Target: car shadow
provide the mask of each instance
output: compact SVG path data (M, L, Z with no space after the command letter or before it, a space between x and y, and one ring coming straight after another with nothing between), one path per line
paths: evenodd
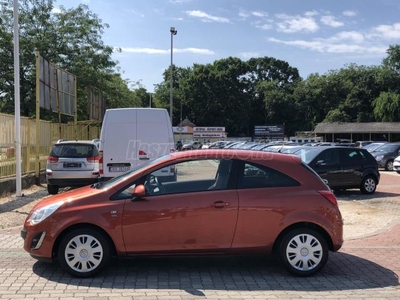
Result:
M114 259L108 268L94 278L82 279L71 277L54 264L36 262L33 267L34 273L48 280L69 285L84 286L99 288L138 289L177 289L186 291L189 295L204 296L202 290L237 291L294 291L337 291L391 287L399 285L399 278L394 272L375 263L359 257L345 253L337 252L331 254L326 266L320 273L310 277L296 277L287 273L279 263L272 256L254 257L173 258L148 258Z
M20 197L13 196L13 199L9 201L0 204L0 213L5 212L10 212L17 209L22 207L34 201L48 197L49 195L46 190L39 190L29 194L20 196Z

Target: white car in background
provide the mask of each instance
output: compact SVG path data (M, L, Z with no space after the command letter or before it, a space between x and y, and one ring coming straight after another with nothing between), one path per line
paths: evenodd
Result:
M400 173L400 156L398 156L394 159L393 166L393 170L397 172L399 175Z

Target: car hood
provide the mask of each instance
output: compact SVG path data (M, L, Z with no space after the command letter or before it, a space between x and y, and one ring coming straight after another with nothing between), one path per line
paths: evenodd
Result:
M47 205L53 204L61 201L65 202L69 202L76 201L81 199L85 199L92 198L91 196L94 196L103 192L105 191L102 191L104 190L91 188L90 186L87 186L75 189L64 192L51 196L44 198L39 202L36 204L32 210L34 210L38 209Z

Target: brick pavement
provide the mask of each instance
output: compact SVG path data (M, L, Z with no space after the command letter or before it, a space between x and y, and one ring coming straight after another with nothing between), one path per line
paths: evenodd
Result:
M330 258L324 270L316 276L305 278L299 278L288 275L272 257L198 258L138 258L127 260L115 260L111 266L98 277L87 279L76 279L69 276L54 265L37 262L22 250L22 240L19 235L19 227L0 231L0 299L83 299L87 300L118 299L152 300L167 299L298 299L400 299L400 223L387 230L375 235L360 239L346 241L342 249L337 253L331 253ZM384 183L378 187L378 193L386 193L391 196L390 206L398 206L397 179L396 174L384 175Z

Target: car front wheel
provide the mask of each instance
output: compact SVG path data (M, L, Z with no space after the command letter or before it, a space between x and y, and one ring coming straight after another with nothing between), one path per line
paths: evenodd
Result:
M372 176L366 176L362 181L360 189L362 193L367 194L372 194L375 192L377 185L377 183L376 179Z
M303 277L313 275L322 269L326 263L329 255L329 251L326 240L318 233L314 230L306 228L299 228L289 232L284 236L279 245L279 257L287 271L294 275Z
M394 164L393 160L389 160L389 162L388 160L385 166L385 170L388 171L393 171L393 162Z
M108 263L110 259L110 248L106 238L101 233L96 230L88 228L83 228L74 230L67 234L61 241L58 251L58 259L61 266L66 272L75 277L82 278L92 277L100 272Z

